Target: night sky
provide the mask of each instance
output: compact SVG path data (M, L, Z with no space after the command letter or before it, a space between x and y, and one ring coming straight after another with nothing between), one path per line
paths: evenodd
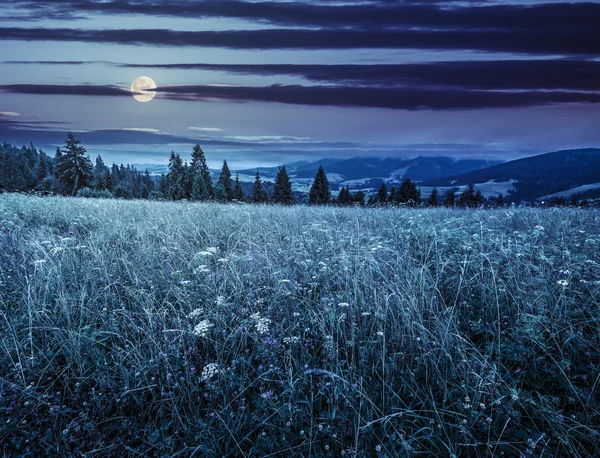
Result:
M315 2L211 0L135 1L10 0L0 4L0 139L21 145L31 142L51 153L72 130L92 155L100 152L107 162L166 163L170 150L189 155L192 144L201 143L213 167L225 158L234 168L273 165L299 160L315 160L325 157L442 155L460 157L507 159L561 149L600 146L600 2L505 1L451 2L434 0ZM130 86L138 76L148 76L158 84L156 97L146 104L133 99Z

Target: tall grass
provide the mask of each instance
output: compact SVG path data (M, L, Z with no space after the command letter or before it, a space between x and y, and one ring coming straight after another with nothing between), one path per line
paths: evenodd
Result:
M25 197L0 195L0 444L6 456L181 456L211 457L324 456L375 457L418 456L591 456L600 454L600 213L589 210L562 209L446 210L399 210L240 206Z

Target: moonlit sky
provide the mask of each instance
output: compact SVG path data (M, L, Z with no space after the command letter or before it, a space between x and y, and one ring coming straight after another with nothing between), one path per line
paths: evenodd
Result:
M0 141L36 145L51 153L72 130L92 155L101 153L106 161L141 164L166 163L171 149L188 156L194 143L201 143L213 167L226 158L234 168L273 165L299 160L315 160L326 157L446 155L460 157L507 159L561 149L600 146L600 2L508 1L449 2L441 0L368 1L276 1L204 0L143 1L13 0L0 4ZM157 96L149 103L136 102L129 89L133 80L142 75L151 77L158 85Z

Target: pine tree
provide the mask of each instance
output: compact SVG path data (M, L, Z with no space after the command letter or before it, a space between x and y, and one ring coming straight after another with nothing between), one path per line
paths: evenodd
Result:
M101 191L107 189L107 183L105 182L106 176L106 171L108 168L99 154L96 159L94 170L94 174L93 185L94 189Z
M413 206L417 206L421 200L421 194L415 183L408 178L404 179L399 188L394 199L395 203L402 204Z
M61 183L65 185L67 192L74 196L80 188L89 185L93 177L93 167L89 158L85 155L86 151L84 147L81 146L81 142L74 137L72 133L69 133L65 142L65 146L56 164L56 174Z
M182 159L179 155L172 152L169 161L169 171L166 178L167 197L173 200L181 200L185 198L184 180L185 176L185 171Z
M505 202L504 201L504 197L502 193L501 193L497 196L496 201L496 206L501 207L503 207Z
M320 166L316 174L312 185L309 192L309 204L314 205L323 205L328 204L331 196L328 180L324 170L322 166Z
M443 204L445 207L449 207L451 208L455 206L455 199L456 201L455 194L455 190L452 189L447 192L444 198Z
M267 202L267 195L262 185L262 182L258 170L257 170L254 183L252 201L255 203L263 203Z
M350 197L352 197L352 201L359 204L360 206L364 206L365 204L365 199L366 195L365 194L363 191L357 191Z
M208 188L202 174L197 174L194 179L192 184L191 195L192 200L202 200L200 201L209 200L210 196Z
M233 199L240 202L244 201L244 192L241 186L239 179L239 174L236 174L233 191Z
M380 205L384 205L387 201L388 194L387 191L387 187L385 183L382 183L378 190L377 197L379 204Z
M476 193L472 184L461 194L461 195L458 201L458 206L463 207L474 208L480 206L483 202L483 196L479 189Z
M438 192L437 188L434 188L428 200L427 205L429 207L436 207L439 205L438 200Z
M232 185L231 174L226 160L224 160L219 179L217 183L222 185L225 191L226 196L226 200L231 201L233 198L233 190Z
M213 190L212 181L211 177L210 170L206 162L205 154L201 148L199 144L194 146L192 153L192 158L190 166L191 168L191 172L194 178L193 180L194 182L198 174L202 175L208 194L208 198L213 198Z
M348 206L353 204L353 198L349 190L349 186L344 186L341 190L338 196L338 205L344 206Z
M222 203L227 202L228 198L227 197L227 192L223 183L219 182L215 187L214 190L214 197L215 201Z
M278 204L287 205L292 205L294 201L292 193L292 185L287 172L285 164L279 168L275 182L274 187L273 202Z

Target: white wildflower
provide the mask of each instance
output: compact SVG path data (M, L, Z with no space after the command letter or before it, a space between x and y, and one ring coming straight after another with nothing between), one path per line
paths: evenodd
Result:
M208 252L214 254L218 252L218 248L216 247L207 247L206 250Z
M208 251L200 251L198 254L201 256L213 256L213 253Z
M534 228L535 231L537 231L541 232L545 230L545 228L544 227L540 225L536 225Z
M557 281L557 284L564 287L568 286L569 282L566 280L562 279Z
M198 323L195 327L193 332L195 336L202 337L206 337L211 328L215 325L214 324L208 320L202 320L202 321Z
M192 319L198 317L204 313L204 309L202 308L198 308L189 313L188 317Z
M228 258L220 258L219 257L218 262L222 263L226 263L230 261L229 260Z
M195 269L194 273L205 273L210 272L210 270L207 265L200 265L199 267Z
M56 247L51 250L52 255L53 254L56 254L65 250L64 249L63 247Z
M223 296L218 296L216 300L216 304L217 306L221 306L225 304L225 297Z
M182 280L184 281L180 281L180 284L184 286L188 285L192 283L192 281L188 280Z
M337 306L342 307L349 307L349 303L345 302L342 302L337 304L339 305Z
M263 334L267 332L269 332L269 326L271 322L272 321L268 318L261 317L259 312L258 312L250 316L255 321L254 325L256 330L259 334Z
M287 337L283 338L283 342L287 344L294 344L299 342L300 340L300 338L296 336L291 336L293 337Z
M47 262L45 261L47 260L41 259L43 260L37 260L32 263L36 266L37 266L41 265Z
M204 381L208 381L209 380L220 373L221 371L219 365L216 363L209 363L204 367L201 375L201 379Z

